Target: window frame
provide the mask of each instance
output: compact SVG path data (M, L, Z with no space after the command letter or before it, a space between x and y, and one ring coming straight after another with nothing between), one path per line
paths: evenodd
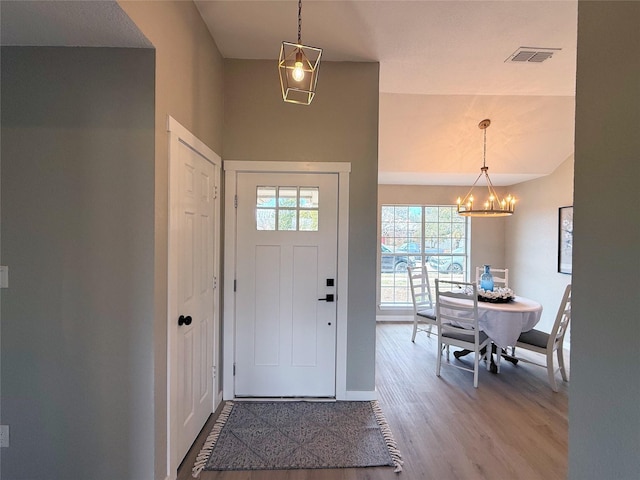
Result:
M258 185L256 191L255 220L255 227L257 231L270 232L284 232L288 231L303 232L317 232L319 227L319 188L315 186L275 185Z
M418 265L424 262L428 265L431 285L435 295L435 278L466 281L470 278L470 219L457 214L457 205L411 204L397 204L385 203L380 206L379 218L380 224L379 246L378 289L377 296L379 310L410 310L412 306L408 277L405 273L392 267L406 259L410 265ZM393 208L391 218L385 210ZM398 222L399 210L403 219ZM456 258L461 258L461 262L455 262ZM392 251L384 251L386 246ZM433 258L438 260L428 261Z

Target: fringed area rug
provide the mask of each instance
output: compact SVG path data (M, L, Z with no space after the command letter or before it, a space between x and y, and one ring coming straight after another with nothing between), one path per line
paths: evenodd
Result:
M384 415L377 402L344 401L332 402L257 402L248 401L244 402L227 402L222 411L197 458L192 473L195 478L204 470L258 470L307 469L393 466L396 472L402 471L402 460Z

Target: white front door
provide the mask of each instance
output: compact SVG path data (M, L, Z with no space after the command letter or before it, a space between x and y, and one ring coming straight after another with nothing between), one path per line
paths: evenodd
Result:
M177 225L177 253L178 257L177 314L173 328L177 329L177 427L178 459L183 459L213 410L213 385L212 370L214 363L214 274L213 270L215 245L218 240L214 236L214 199L215 177L214 165L180 141L179 147L178 190L179 215Z
M286 397L299 396L334 397L336 390L336 308L338 175L305 173L238 173L237 180L236 320L235 396Z

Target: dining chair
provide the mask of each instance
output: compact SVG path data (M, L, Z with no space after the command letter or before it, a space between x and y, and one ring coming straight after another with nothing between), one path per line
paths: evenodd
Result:
M427 265L407 267L408 272L414 313L413 331L411 341L415 343L415 338L418 331L425 331L430 338L432 327L436 325L436 315L429 281Z
M558 389L556 381L555 374L559 370L564 381L568 381L567 375L564 363L563 350L563 343L565 335L571 319L571 285L569 284L565 289L551 332L549 333L534 329L528 331L521 334L517 340L516 347L545 355L546 359L546 363L544 364L529 360L522 357L518 357L519 361L536 365L547 368L549 382L553 391L557 393ZM558 363L558 369L554 368L554 363L553 358L554 352L556 352Z
M440 376L443 349L446 345L447 363L451 366L472 372L474 376L474 388L478 387L479 365L480 357L484 356L487 361L487 369L490 368L489 356L491 351L491 340L479 327L477 285L472 283L449 281L436 279L436 317L438 333L438 355L435 375ZM449 355L449 346L454 346L474 352L474 362L473 369L450 362ZM484 347L484 353L480 352Z
M509 288L509 268L495 268L491 267L490 271L493 277L495 287ZM480 277L484 271L484 267L476 267L476 284L480 285Z

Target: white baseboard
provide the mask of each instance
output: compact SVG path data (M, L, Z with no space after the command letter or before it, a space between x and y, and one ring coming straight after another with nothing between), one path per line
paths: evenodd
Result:
M370 401L377 400L377 391L373 390L374 391L346 391L346 394L344 400L353 401Z

